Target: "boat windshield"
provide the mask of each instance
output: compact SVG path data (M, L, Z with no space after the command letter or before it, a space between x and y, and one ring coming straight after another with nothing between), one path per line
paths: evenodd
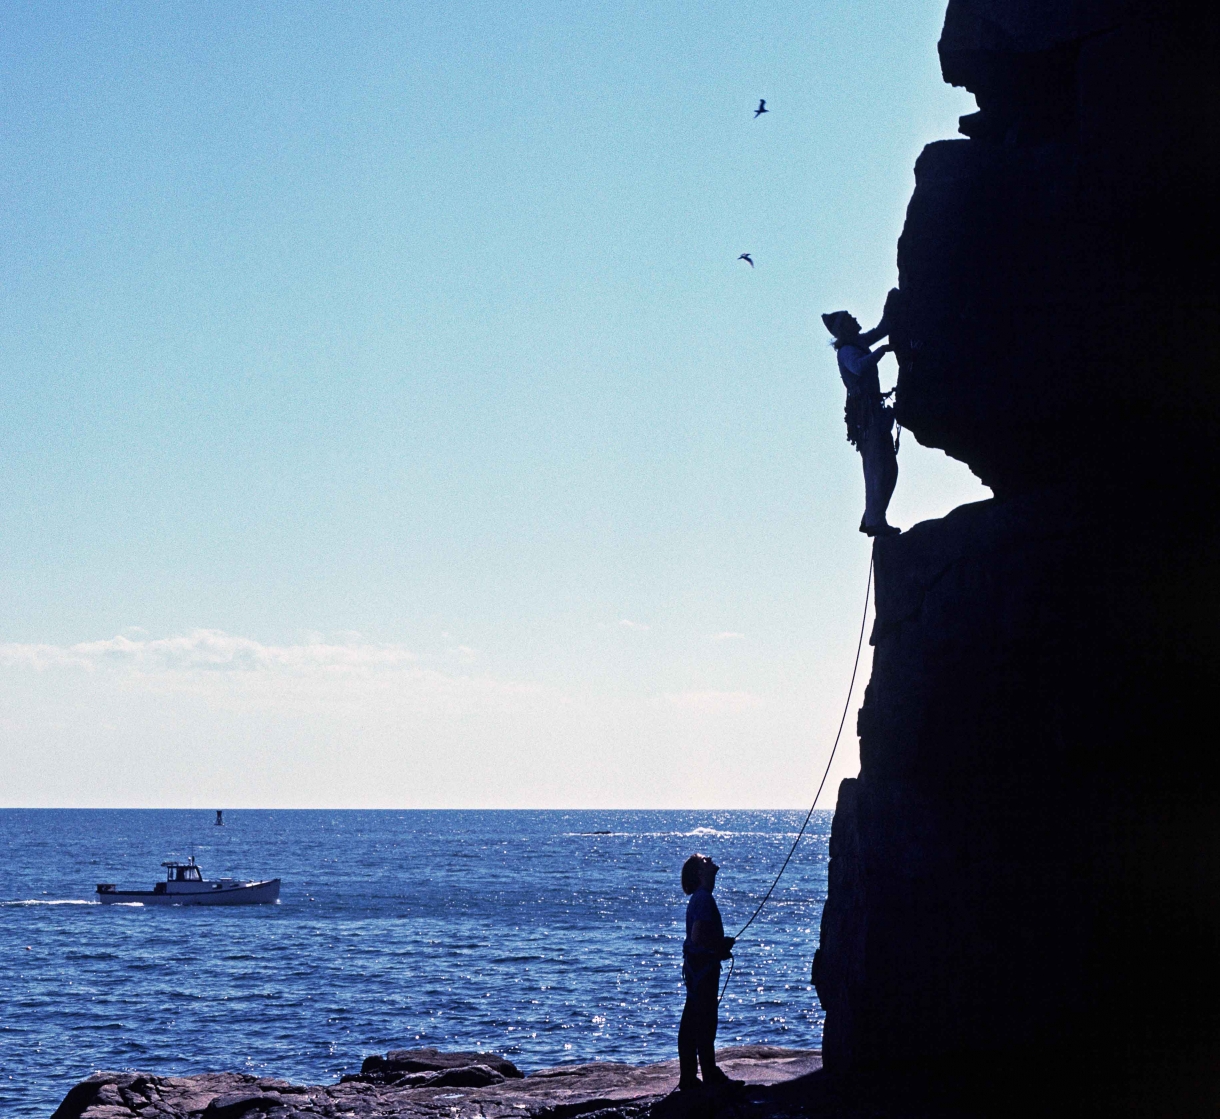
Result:
M187 864L180 864L171 862L163 864L167 869L167 881L176 882L202 882L201 870L192 862Z

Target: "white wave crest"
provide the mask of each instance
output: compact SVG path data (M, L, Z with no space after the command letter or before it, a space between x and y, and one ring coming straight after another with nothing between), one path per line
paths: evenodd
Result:
M62 906L88 906L101 904L95 900L87 899L24 899L0 902L0 907Z

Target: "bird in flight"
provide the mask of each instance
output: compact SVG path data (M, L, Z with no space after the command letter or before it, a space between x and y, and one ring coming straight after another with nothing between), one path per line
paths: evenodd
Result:
M742 260L749 264L752 269L754 267L754 263L749 253L744 253L739 255L738 260Z
M754 112L754 118L757 119L762 114L770 111L766 108L766 103L765 99L760 99L758 107Z

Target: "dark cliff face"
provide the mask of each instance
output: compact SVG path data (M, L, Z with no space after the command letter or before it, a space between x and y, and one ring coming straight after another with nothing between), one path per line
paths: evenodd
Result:
M1220 409L1214 354L1220 297L1214 276L1220 247L1214 213L1220 180L1220 97L1216 94L1220 20L1173 3L952 0L939 50L945 80L974 91L981 111L962 120L971 139L931 144L916 165L917 184L898 249L902 314L895 341L900 346L899 419L920 441L966 461L999 495L1014 492L1072 473L1114 470L1116 450L1135 440L1139 468L1165 477L1180 462L1215 473L1214 456L1196 443L1214 433Z
M958 1056L1001 1059L1042 1048L1144 1059L1156 1052L1182 1054L1201 1043L1214 1059L1220 1013L1217 947L1220 943L1220 753L1210 721L1220 670L1215 627L1220 611L1213 543L1196 538L1167 553L1158 533L1134 536L1122 522L1092 520L1071 488L968 506L875 547L878 590L874 671L859 716L862 774L841 788L831 847L830 884L818 961L818 991L827 1013L824 1047L828 1068Z
M1032 1084L1056 1070L1087 1095L1110 1083L1136 1110L1140 1086L1164 1094L1168 1082L1213 1092L1220 1056L1220 758L1214 703L1220 692L1220 605L1216 487L1220 446L1220 221L1220 111L1217 18L1174 3L951 0L940 50L945 79L975 91L981 111L962 120L969 138L930 145L921 156L899 254L899 419L922 442L964 460L998 495L875 545L877 600L874 670L859 717L861 775L841 788L831 847L830 888L814 975L826 1015L826 1067L845 1071L921 1062L946 1070L1021 1066Z

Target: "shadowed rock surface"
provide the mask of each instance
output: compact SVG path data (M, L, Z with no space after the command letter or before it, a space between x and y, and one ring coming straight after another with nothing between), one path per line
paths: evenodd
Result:
M399 1051L365 1060L361 1073L329 1086L304 1086L238 1073L215 1073L184 1077L160 1077L139 1073L99 1072L71 1090L52 1119L238 1119L316 1117L439 1119L573 1119L632 1119L648 1112L677 1087L677 1061L647 1066L600 1063L560 1066L523 1076L511 1063L493 1054L471 1053L446 1054L428 1049ZM735 1098L710 1093L692 1104L668 1105L676 1115L714 1115L725 1109L745 1118L745 1111L765 1107L767 1114L786 1114L785 1106L769 1100L766 1085L785 1085L821 1067L820 1053L767 1046L745 1046L720 1050L721 1065L733 1077L746 1080L751 1087Z
M840 787L815 981L825 1011L826 1070L843 1077L932 1079L1028 1097L1110 1114L1212 1113L1220 1100L1220 770L1212 725L1220 681L1220 594L1217 590L1220 293L1215 205L1220 195L1220 20L1215 6L1135 0L950 0L940 50L944 78L974 91L981 111L962 119L966 139L931 144L922 154L898 252L900 291L892 337L899 359L897 418L921 441L965 461L997 495L877 544L873 674L859 716L861 775Z
M525 1075L511 1062L495 1054L474 1052L442 1052L432 1048L390 1051L385 1057L374 1055L365 1059L358 1074L349 1074L341 1077L341 1083L358 1082L406 1087L481 1087L513 1078L520 1078Z
M1220 43L1220 17L1214 7L1161 0L951 0L939 49L945 80L974 92L981 111L961 119L971 138L931 143L916 162L916 186L898 248L901 299L893 336L900 363L896 418L922 442L964 460L1000 497L1061 479L1065 472L1108 476L1115 470L1182 483L1179 468L1217 473L1210 447L1220 412L1220 385L1212 374L1220 296L1214 273L1220 245L1213 213L1220 177L1220 83L1214 63ZM1136 454L1118 463L1115 452L1131 443Z

